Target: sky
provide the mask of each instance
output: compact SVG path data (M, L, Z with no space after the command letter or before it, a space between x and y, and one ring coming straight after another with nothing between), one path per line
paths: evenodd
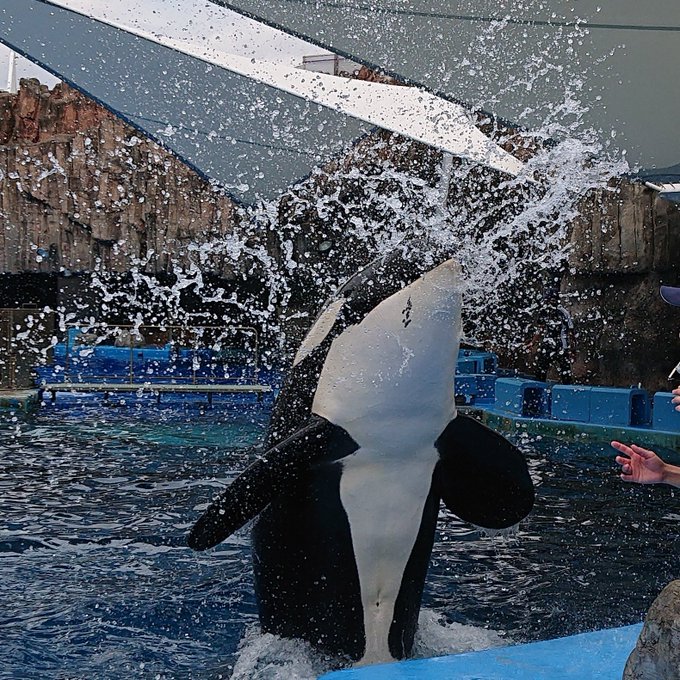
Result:
M51 0L56 4L83 12L95 7L101 11L103 7L111 21L132 22L152 31L176 38L199 35L206 43L224 51L243 56L295 65L300 65L303 56L321 54L322 50L299 39L256 22L205 0L116 0L115 4L107 0ZM23 77L36 77L45 84L52 86L59 80L20 56L16 63L16 83ZM0 90L7 90L10 51L0 44Z

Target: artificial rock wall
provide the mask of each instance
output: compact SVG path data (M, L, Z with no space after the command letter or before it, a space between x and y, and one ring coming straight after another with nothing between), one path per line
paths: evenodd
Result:
M658 193L647 188L641 183L619 178L606 190L594 191L583 200L580 218L573 224L570 237L569 269L562 281L563 301L574 317L577 332L575 374L580 381L622 386L641 384L649 390L665 390L680 384L680 376L670 383L666 378L673 366L680 361L680 309L664 304L659 295L659 284L675 285L679 284L680 216L678 206L659 197Z
M233 203L164 149L142 137L102 107L63 84L50 91L35 80L27 80L16 95L0 93L0 272L89 272L100 266L109 271L127 271L134 260L146 260L145 271L163 273L171 269L171 257L187 262L191 257L186 246L223 238L237 228L237 212ZM620 386L641 383L650 390L670 388L665 376L680 359L680 310L664 304L658 296L659 283L679 284L677 259L680 252L680 216L677 208L637 182L619 178L608 190L596 191L584 199L580 218L572 225L569 266L562 279L562 301L575 317L577 335L574 370L576 381ZM329 237L313 218L301 233L306 251L312 241ZM234 273L227 262L211 261L208 265L213 273L230 279ZM433 169L438 161L424 153L417 162ZM276 258L276 238L267 246ZM279 206L285 222L286 204Z
M0 272L91 271L100 265L111 271L127 271L134 259L148 260L146 271L165 272L171 267L170 256L188 259L187 245L223 236L234 229L235 217L234 204L167 151L137 134L134 129L70 87L61 84L50 90L36 80L22 80L18 94L0 93Z

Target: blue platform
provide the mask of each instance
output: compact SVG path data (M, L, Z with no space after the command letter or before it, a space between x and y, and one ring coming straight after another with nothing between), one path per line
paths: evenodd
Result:
M590 399L590 422L598 424L628 427L643 427L650 424L650 408L648 395L644 390L637 388L592 387Z
M672 402L673 394L669 392L656 392L653 397L653 428L656 430L680 432L680 412L675 410L675 406Z
M498 358L494 353L470 349L461 349L459 352L456 369L456 374L496 374L498 367Z
M581 634L557 639L468 653L337 671L322 676L323 680L542 680L621 680L626 661L635 646L642 624L628 626Z
M590 422L591 389L589 386L569 385L563 385L559 384L553 386L551 391L552 395L551 413L553 418L566 421L583 422Z
M457 399L457 403L466 404L494 403L495 399L495 384L497 379L495 375L483 374L464 374L462 375L456 375L454 386L455 395Z
M527 417L545 417L550 415L550 393L547 384L539 381L517 378L497 378L495 386L495 405L500 410L515 415Z

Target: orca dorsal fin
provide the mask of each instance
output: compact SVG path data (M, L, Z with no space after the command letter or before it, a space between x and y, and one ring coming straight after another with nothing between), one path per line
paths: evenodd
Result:
M263 456L248 467L213 501L188 534L187 543L193 550L204 550L216 546L256 516L279 494L292 486L297 478L311 465L317 461L340 458L356 450L357 445L344 430L319 416L314 415L291 436L269 449Z
M435 478L440 496L448 509L463 520L485 528L502 529L516 524L528 514L533 506L535 494L525 458L518 448L502 436L473 418L459 414L447 426L435 443L440 455L435 471Z

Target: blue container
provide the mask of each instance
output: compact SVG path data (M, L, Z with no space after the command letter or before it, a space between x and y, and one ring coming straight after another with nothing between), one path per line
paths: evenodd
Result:
M495 374L498 367L498 359L496 354L489 352L465 349L459 351L456 372L459 374Z
M653 429L658 430L672 432L680 432L680 412L676 411L671 401L674 395L669 392L656 392L653 397Z
M651 411L648 394L643 389L635 388L591 387L590 423L618 426L634 426L641 427L649 424Z
M458 404L470 405L475 403L477 394L477 383L474 375L456 375L454 383L454 393L457 405Z
M498 359L497 355L489 352L486 352L481 355L482 363L482 374L496 374L498 367Z
M456 399L456 403L460 404L469 405L477 403L489 403L494 401L496 375L490 375L480 374L478 375L456 375L454 383L454 392Z
M474 375L479 373L480 362L475 358L470 357L466 358L458 358L456 365L456 375Z
M495 383L495 405L498 410L526 417L548 417L550 409L550 396L547 384L542 382L520 378L498 378Z
M554 419L566 421L581 422L586 423L590 421L591 393L592 388L589 386L556 384L552 386L551 395L551 414Z
M483 374L475 376L477 388L476 403L484 402L487 403L493 403L495 398L495 384L498 376L489 374Z

